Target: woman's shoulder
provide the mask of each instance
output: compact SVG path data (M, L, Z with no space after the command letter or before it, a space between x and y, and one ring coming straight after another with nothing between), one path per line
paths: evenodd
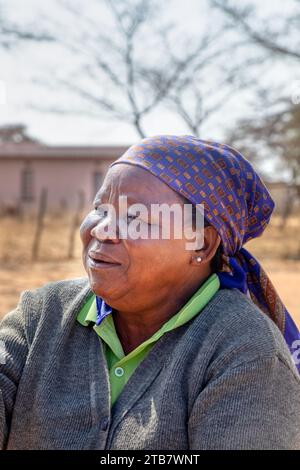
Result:
M25 290L21 293L18 304L15 309L7 314L4 318L5 322L10 322L10 317L14 322L14 318L18 320L20 324L22 323L25 330L30 336L33 336L38 324L42 323L48 328L59 319L62 320L68 311L79 308L84 303L86 298L90 295L91 290L89 285L88 278L78 277L79 278L65 279L47 283L40 287L30 290Z
M76 277L78 278L63 279L49 282L37 288L30 291L31 292L36 293L40 295L44 295L50 293L58 293L63 294L68 291L77 291L87 286L89 282L87 277Z
M88 278L82 277L77 277L79 278L66 279L49 282L37 288L31 290L27 290L23 291L20 297L20 303L26 304L28 302L41 304L50 299L54 300L58 298L61 302L68 301L73 298L84 290L88 289L89 285Z
M220 289L203 312L202 322L205 319L206 329L206 338L203 340L214 343L214 349L212 352L214 365L218 367L225 364L235 367L243 363L254 361L260 359L268 359L280 360L298 376L297 370L294 363L290 352L282 333L274 322L248 297L237 289Z

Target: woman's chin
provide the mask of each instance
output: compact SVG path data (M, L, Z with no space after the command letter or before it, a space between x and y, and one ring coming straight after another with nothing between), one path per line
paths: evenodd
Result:
M114 292L116 287L117 286L113 285L111 281L109 282L102 278L102 276L100 280L99 277L92 273L88 272L89 282L91 290L98 296L102 298L109 303L106 299L110 298L110 294L112 293L112 287L114 287Z

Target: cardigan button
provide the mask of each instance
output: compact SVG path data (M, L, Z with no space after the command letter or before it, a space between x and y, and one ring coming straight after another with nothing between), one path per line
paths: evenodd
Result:
M118 377L122 377L124 374L124 369L121 367L116 367L115 371L115 375Z
M102 431L106 431L108 428L109 423L109 419L107 417L103 417L105 418L102 418L100 423L100 427Z

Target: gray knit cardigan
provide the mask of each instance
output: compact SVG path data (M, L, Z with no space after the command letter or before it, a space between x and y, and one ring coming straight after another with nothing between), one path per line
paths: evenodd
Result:
M23 293L17 308L5 316L0 325L0 449L138 449L151 450L256 449L300 449L300 383L299 376L284 340L277 327L244 295L236 289L221 289L200 313L185 324L165 334L156 344L132 375L115 404L111 407L108 369L101 340L92 328L81 326L75 318L90 293L88 279L81 278L47 284L41 288Z

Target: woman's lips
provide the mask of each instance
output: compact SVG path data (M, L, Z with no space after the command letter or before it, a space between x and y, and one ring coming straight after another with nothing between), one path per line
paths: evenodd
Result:
M88 262L90 266L91 267L95 269L106 269L118 267L122 264L117 262L112 261L108 261L108 259L103 256L99 254L93 253L89 253L88 256Z

